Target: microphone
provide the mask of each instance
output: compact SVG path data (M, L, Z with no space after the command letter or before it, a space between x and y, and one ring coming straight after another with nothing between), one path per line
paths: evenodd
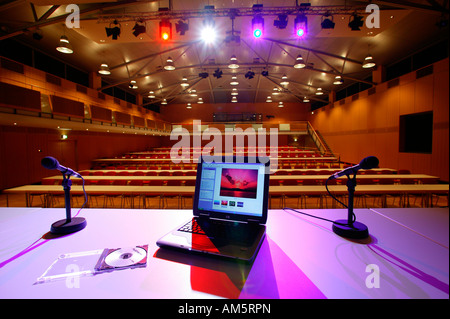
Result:
M83 177L78 173L69 168L63 166L59 164L58 160L52 157L48 156L44 157L41 161L42 166L48 169L56 169L65 174L69 176L73 176L71 175L81 178Z
M330 176L329 179L336 179L340 177L345 175L356 174L358 170L363 169L370 169L374 168L378 166L379 162L378 158L374 156L368 156L360 161L360 163L351 167L345 169Z
M86 219L82 217L76 217L72 218L71 213L71 200L70 191L72 183L69 177L73 175L77 177L82 178L82 176L78 173L69 168L60 165L58 161L54 157L46 156L41 161L42 166L48 169L56 169L63 173L63 179L62 183L64 190L65 200L66 218L53 223L51 226L50 232L54 234L67 234L76 232L81 230L85 228L87 224ZM87 199L86 191L85 193L84 188L84 183L83 186L83 190L85 194L85 198Z

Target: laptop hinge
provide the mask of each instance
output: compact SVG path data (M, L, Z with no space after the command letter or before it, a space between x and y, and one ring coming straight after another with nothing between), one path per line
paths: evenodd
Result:
M259 224L259 220L247 219L247 222L250 224Z
M208 213L199 213L199 217L208 217L211 215Z

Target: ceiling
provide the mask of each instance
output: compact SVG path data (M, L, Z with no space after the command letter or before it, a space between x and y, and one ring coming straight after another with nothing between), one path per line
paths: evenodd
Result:
M101 63L108 63L112 74L102 77L109 87L117 86L134 93L139 93L145 98L144 103L159 103L165 98L168 103L167 107L174 103L197 103L200 96L205 103L226 103L231 101L232 87L238 90L237 103L252 103L265 102L269 95L274 102L302 102L305 95L313 101L327 101L327 93L357 82L371 84L371 70L363 69L362 62L370 51L378 65L389 65L423 48L448 37L448 28L439 28L435 24L443 18L448 20L448 0L372 1L332 1L312 0L308 9L304 11L308 20L308 32L302 39L298 39L293 32L293 22L298 12L295 0L279 0L257 1L245 0L203 1L199 0L169 1L107 1L92 4L90 0L77 0L81 18L79 28L67 28L65 23L67 15L66 8L74 0L21 0L0 2L0 39L15 38L49 54L84 71L96 73ZM348 24L353 13L366 17L365 8L371 2L380 7L380 28L369 28L365 25L358 31L351 31ZM263 4L261 13L265 21L264 36L258 39L253 38L251 25L253 4ZM200 32L208 12L213 17L218 34L215 42L206 43L200 39ZM158 25L162 17L169 18L173 25L173 38L165 43L159 39ZM74 54L63 54L55 50L62 34L67 36L73 49ZM115 19L120 23L121 33L117 40L107 37L105 30ZM275 28L273 21L283 12L288 13L288 26L284 29ZM335 29L321 29L323 13L333 14ZM182 18L190 25L184 36L175 31L175 23ZM132 33L136 21L145 21L146 31L136 37ZM292 66L300 53L307 64L305 68L296 69ZM236 35L240 35L240 43L225 40L232 30L232 23ZM236 56L240 68L234 70L227 67L232 55ZM163 66L170 56L176 68L172 71L164 70ZM345 84L338 86L332 84L336 75L342 75ZM232 86L230 82L233 75L237 76L238 85ZM190 86L185 88L180 85L185 76ZM216 69L222 70L222 77L218 78L213 75ZM131 79L136 81L137 89L129 89ZM290 84L279 85L283 74ZM321 96L315 95L317 88L321 88L326 93ZM32 39L35 32L43 35L41 40ZM251 79L244 76L248 71L255 72ZM155 98L147 98L149 91L155 91ZM197 97L189 94L192 89L196 89ZM207 5L214 6L214 10L204 10ZM272 95L275 87L279 91L279 95Z

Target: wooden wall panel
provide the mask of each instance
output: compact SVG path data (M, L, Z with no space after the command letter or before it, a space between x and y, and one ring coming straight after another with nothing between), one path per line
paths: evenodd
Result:
M90 106L91 112L91 119L93 120L110 123L112 122L112 111L109 109L94 105L92 105Z
M115 119L117 124L124 125L130 125L131 123L131 115L126 113L115 111Z
M84 131L69 131L67 140L59 140L60 133L58 130L8 126L0 126L0 177L0 190L12 187L40 182L43 177L57 175L59 171L44 169L40 163L42 158L46 156L53 156L63 165L76 170L90 169L92 165L92 160L98 158L119 156L126 152L147 150L154 147L160 147L162 138L158 137L139 135L88 132Z
M22 109L40 112L41 110L40 92L17 86L8 83L0 82L0 104L4 106L10 107L14 107Z
M381 83L376 88L376 93L371 95L360 94L360 98L354 101L348 97L342 106L338 101L332 108L328 107L325 112L317 112L307 117L314 128L320 131L333 151L339 154L342 160L354 163L358 163L364 156L374 155L379 158L381 166L397 169L408 169L414 173L422 173L438 176L444 181L449 181L449 95L448 91L449 81L448 58L434 65L434 73L418 79L415 78L415 71L399 78L398 85L388 88L388 83ZM425 111L433 111L433 147L432 154L400 153L398 148L399 130L399 119L400 115L416 113Z
M58 96L53 95L51 96L52 110L54 114L55 114L73 117L84 119L84 103L80 102L74 100L68 99Z

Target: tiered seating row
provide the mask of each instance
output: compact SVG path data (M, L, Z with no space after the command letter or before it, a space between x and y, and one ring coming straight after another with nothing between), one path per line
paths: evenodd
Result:
M194 193L197 166L189 157L189 163L173 163L166 149L149 152L145 155L127 154L115 159L100 159L95 161L94 169L80 172L84 177L90 205L102 198L103 202L102 207L117 207L113 199L120 199L120 208L128 204L130 208L136 206L135 199L139 199L138 207L150 207L153 199L157 208L167 208L171 198L176 200L177 205L172 208L192 208L192 204L186 204L186 199L191 199ZM345 168L333 157L312 157L313 153L309 151L308 156L296 157L301 153L291 147L286 151L295 157L277 157L278 166L274 167L270 179L270 208L275 208L273 202L277 199L280 207L324 208L337 203L331 200L324 186L330 175ZM419 174L412 174L408 171L397 171L385 168L358 171L355 207L393 207L406 207L417 203L421 207L436 205L436 200L443 196L447 199L446 205L448 206L448 185L440 185L438 177ZM32 205L32 198L37 196L41 197L43 205L53 205L62 192L61 181L62 177L58 175L42 179L42 185L30 185L7 190L11 193L25 193L28 204ZM347 178L343 177L328 182L330 189L344 200L348 192L346 185ZM82 196L81 179L73 178L72 197L77 198ZM147 155L154 158L135 158Z

